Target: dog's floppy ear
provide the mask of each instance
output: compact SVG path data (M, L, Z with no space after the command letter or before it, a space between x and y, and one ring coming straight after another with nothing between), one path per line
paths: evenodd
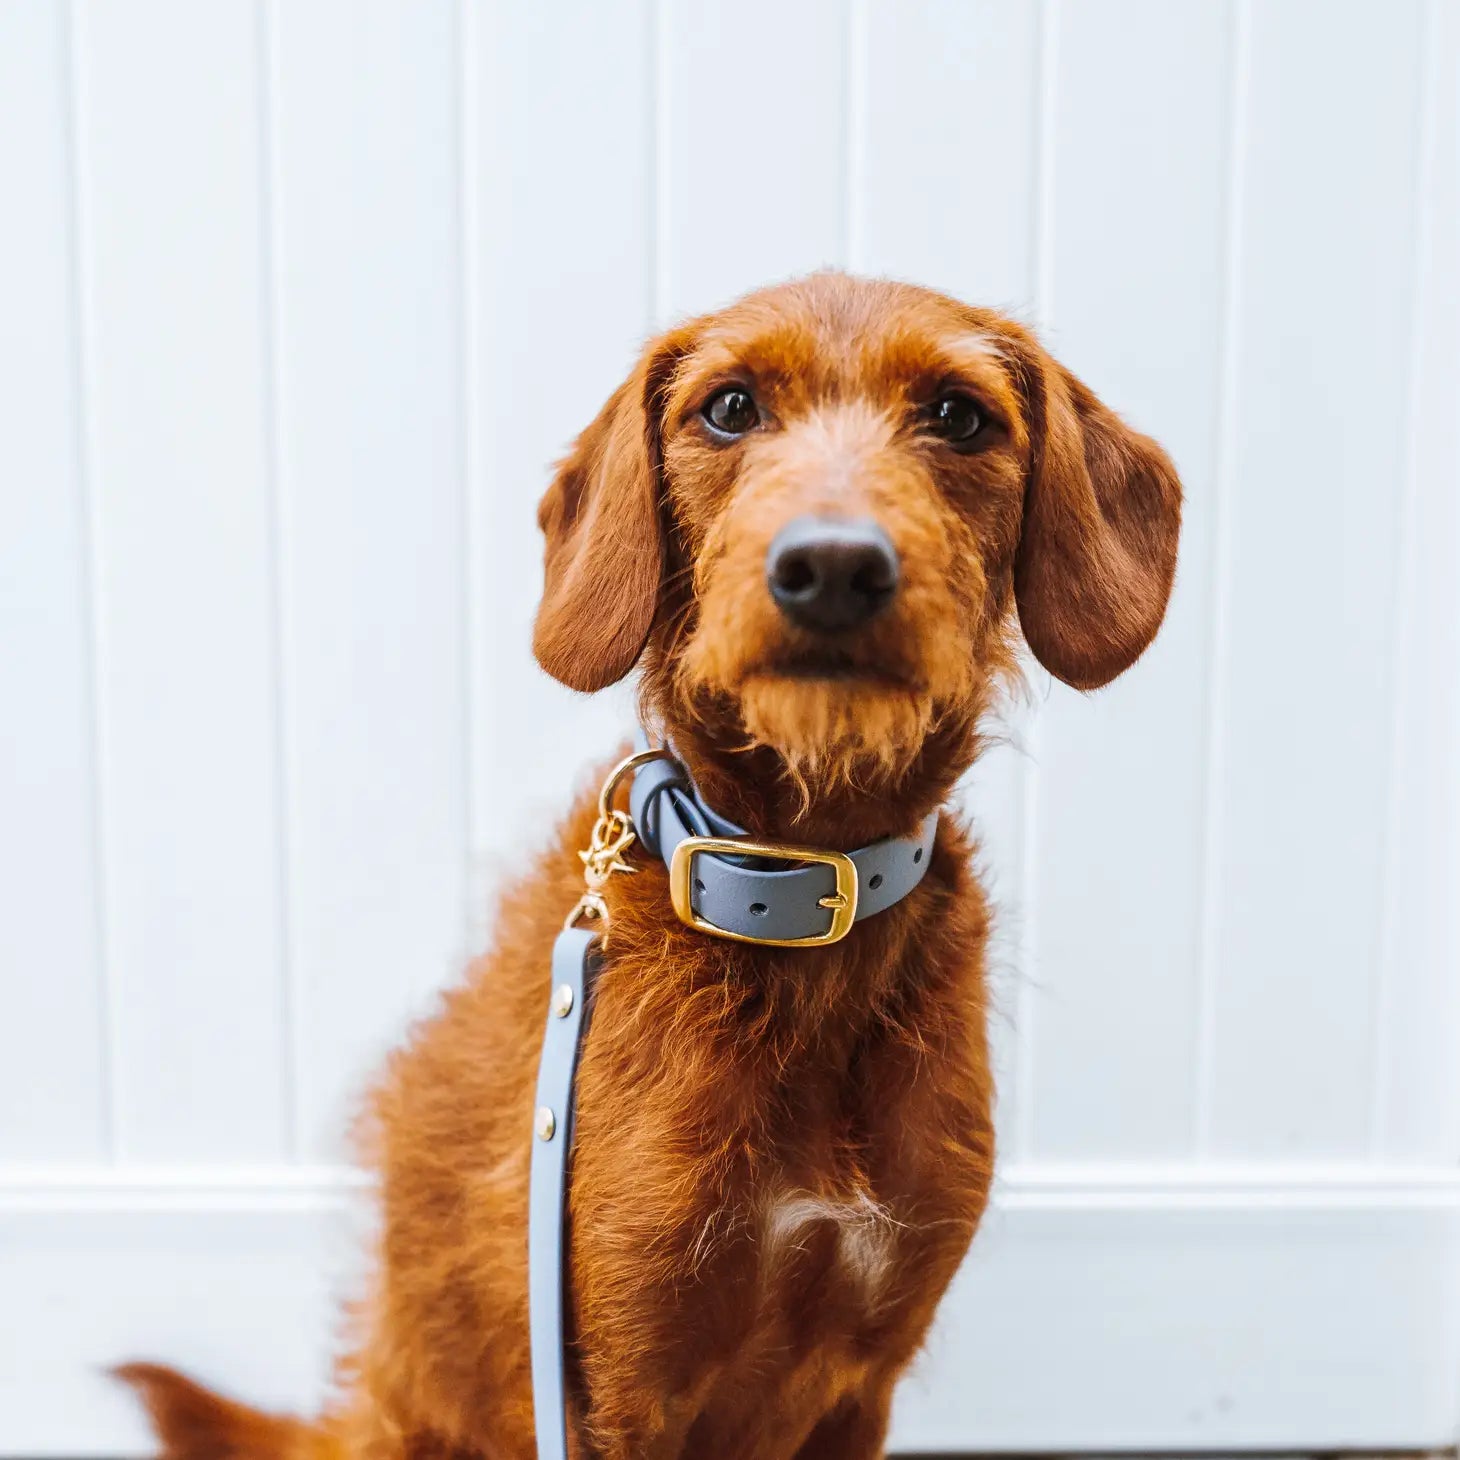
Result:
M1181 515L1181 486L1173 465L1158 443L1130 429L1076 378L1030 341L1017 355L1030 418L1030 467L1013 578L1021 628L1034 654L1052 674L1082 691L1101 687L1129 667L1152 641L1163 619L1174 576Z
M533 649L542 669L575 690L596 691L622 678L635 664L652 626L661 585L665 547L661 515L660 438L663 388L683 349L668 337L648 347L636 368L577 439L539 505L538 521L545 538L545 582L534 630Z

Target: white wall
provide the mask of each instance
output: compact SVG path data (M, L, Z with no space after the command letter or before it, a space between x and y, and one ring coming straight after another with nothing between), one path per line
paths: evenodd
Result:
M754 284L828 263L911 278L1020 313L1113 405L1172 449L1190 494L1178 594L1157 648L1117 687L1087 700L1036 677L1036 705L973 778L1000 903L1001 1198L898 1424L906 1444L1047 1447L1426 1444L1460 1432L1460 137L1460 12L1450 0L1389 0L1151 0L460 0L18 0L0 9L0 896L0 1451L35 1455L136 1449L141 1432L94 1366L136 1352L178 1358L256 1397L316 1399L344 1257L342 1131L360 1081L487 928L486 888L627 717L624 695L578 700L535 670L527 647L539 576L533 511L550 462L618 380L648 330Z

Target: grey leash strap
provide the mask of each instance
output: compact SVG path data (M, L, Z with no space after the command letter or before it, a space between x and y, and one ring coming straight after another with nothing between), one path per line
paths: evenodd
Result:
M596 930L572 927L558 934L552 953L552 989L538 1072L529 1191L529 1295L531 1372L538 1460L568 1460L565 1374L567 1185L572 1136L574 1076L586 1027L593 975L596 970L599 938Z

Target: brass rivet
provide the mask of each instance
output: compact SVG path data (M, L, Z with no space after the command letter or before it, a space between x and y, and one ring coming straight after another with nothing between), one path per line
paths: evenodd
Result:
M572 1011L574 1000L573 988L567 984L561 984L554 991L551 1003L552 1012L559 1018L564 1018Z
M538 1138L545 1142L552 1140L556 1129L556 1123L555 1116L551 1108L544 1106L538 1109L536 1117L535 1130Z

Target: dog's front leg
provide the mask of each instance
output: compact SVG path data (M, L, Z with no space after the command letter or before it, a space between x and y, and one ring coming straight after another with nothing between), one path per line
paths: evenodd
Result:
M892 1388L890 1383L884 1383L875 1389L846 1400L819 1422L797 1452L793 1460L879 1460L883 1456L890 1409Z
M596 1460L683 1460L688 1434L699 1409L698 1397L683 1396L667 1401L656 1401L643 1391L632 1395L625 1393L597 1406L591 1429L594 1439L591 1451Z

